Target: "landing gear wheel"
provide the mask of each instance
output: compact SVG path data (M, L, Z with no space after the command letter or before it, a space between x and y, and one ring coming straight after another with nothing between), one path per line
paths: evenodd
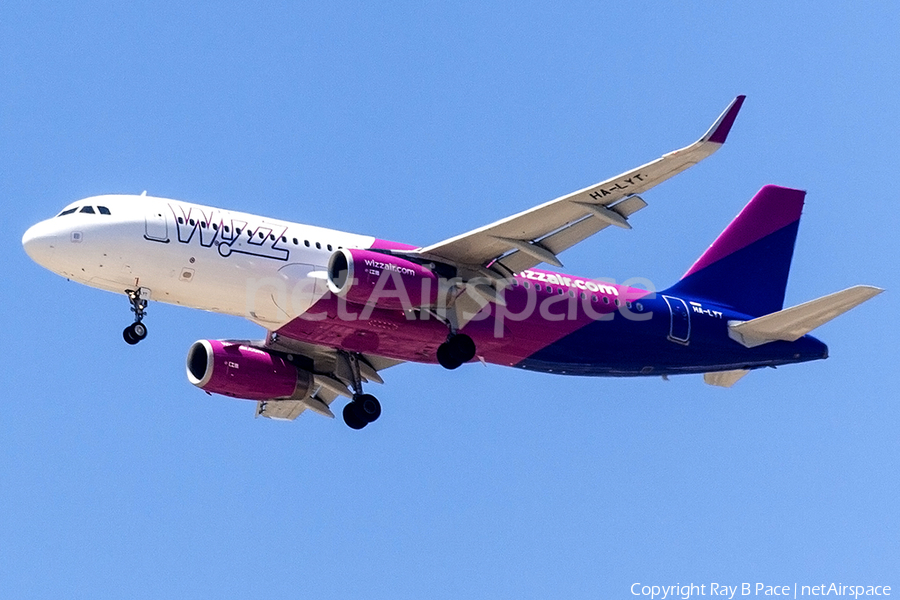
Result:
M458 360L452 355L449 343L445 342L438 347L437 354L437 359L440 365L446 369L453 370L461 366L462 362Z
M123 332L123 337L126 342L131 345L135 345L147 336L147 328L142 323L138 322L126 327Z
M451 370L455 369L474 358L476 353L476 347L472 338L465 334L456 334L449 337L447 341L439 346L437 353L438 362L444 367Z
M471 337L465 334L456 334L449 339L447 343L449 344L451 355L462 363L468 362L474 358L476 353L476 347L474 342Z
M357 413L369 423L373 422L378 419L382 411L380 403L375 397L369 394L361 394L352 402L358 404Z
M139 341L143 340L147 335L147 327L140 322L135 322L130 328L134 337Z
M135 345L140 341L134 334L132 330L132 326L127 326L123 331L123 337L126 343L130 345Z
M359 430L365 427L368 423L368 421L364 419L360 412L357 402L351 400L344 408L342 414L346 425L355 430Z

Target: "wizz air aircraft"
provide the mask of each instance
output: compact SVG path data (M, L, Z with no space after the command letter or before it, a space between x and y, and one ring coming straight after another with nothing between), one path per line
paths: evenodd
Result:
M751 370L827 358L827 346L807 333L883 291L875 287L857 286L784 310L783 302L805 191L765 185L678 282L662 292L536 268L543 263L561 270L560 253L609 226L630 229L630 216L648 205L640 195L716 152L725 141L745 98L739 95L699 141L618 176L461 235L423 247L146 195L101 195L71 203L56 216L32 226L21 240L28 255L39 264L69 279L128 297L135 320L122 332L126 342L134 345L146 337L145 313L151 300L244 317L267 329L265 340L199 340L187 350L187 380L204 391L255 401L257 416L292 420L306 410L333 417L330 405L339 395L351 399L342 410L345 423L357 430L376 420L382 411L378 399L362 390L365 383L383 383L380 371L403 362L438 363L449 370L476 361L556 374L591 376L662 376L702 373L707 384L729 387Z

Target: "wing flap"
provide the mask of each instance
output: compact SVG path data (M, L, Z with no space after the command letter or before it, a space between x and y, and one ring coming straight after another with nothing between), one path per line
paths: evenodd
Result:
M293 400L271 400L257 402L256 416L268 418L276 420L295 420L307 407L302 402Z

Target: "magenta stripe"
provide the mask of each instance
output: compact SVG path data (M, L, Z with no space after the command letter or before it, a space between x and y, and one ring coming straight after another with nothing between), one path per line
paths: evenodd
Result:
M693 265L683 277L687 277L694 273L767 236L800 219L806 191L771 185L767 185L762 188L699 259Z
M375 239L370 249L379 250L412 250L418 248L415 246L403 243L379 239Z

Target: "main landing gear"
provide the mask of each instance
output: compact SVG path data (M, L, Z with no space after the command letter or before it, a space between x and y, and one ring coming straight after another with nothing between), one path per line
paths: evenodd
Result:
M440 345L437 351L437 359L440 365L447 369L451 370L455 369L474 358L476 353L476 347L474 342L471 337L465 334L451 333L448 337L446 342Z
M147 328L142 322L148 302L149 291L139 287L137 290L126 290L131 306L131 310L135 314L134 323L125 328L123 332L123 339L130 345L135 345L147 336Z
M369 394L357 394L354 394L353 400L346 405L343 410L343 418L346 424L351 428L357 430L364 428L366 425L377 420L381 413L381 406L379 401L373 396Z
M378 419L382 411L380 403L374 395L362 393L362 379L360 372L358 354L344 354L351 372L354 393L351 401L344 408L342 414L345 423L352 429L359 430Z

